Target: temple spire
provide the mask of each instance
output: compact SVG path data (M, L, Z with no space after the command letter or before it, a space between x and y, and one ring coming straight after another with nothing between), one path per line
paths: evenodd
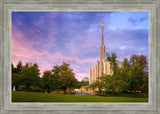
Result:
M102 43L100 44L104 45L104 41L103 32L103 20L102 23L102 36L101 41Z
M102 35L101 39L100 52L100 62L102 63L105 59L105 49L104 42L103 29L103 24L104 24L102 20Z

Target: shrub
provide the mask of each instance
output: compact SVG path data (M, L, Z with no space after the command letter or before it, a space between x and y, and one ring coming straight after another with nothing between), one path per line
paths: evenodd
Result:
M25 91L26 90L26 86L24 85L20 85L18 88L19 91Z
M71 90L70 92L71 94L75 94L77 93L73 90Z
M30 92L44 92L44 89L34 86L30 86Z

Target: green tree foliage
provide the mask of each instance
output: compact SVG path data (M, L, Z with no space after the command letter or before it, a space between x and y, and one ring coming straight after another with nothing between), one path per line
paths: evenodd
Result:
M130 70L130 66L129 62L127 58L123 58L125 59L123 60L122 65L120 69L120 74L119 75L121 82L120 80L121 84L121 92L125 92L129 89L128 86L129 80Z
M16 83L14 77L15 79L15 75L13 78L13 74L15 73L15 68L13 64L11 62L12 72L12 90L13 88L16 84L14 83Z
M21 78L19 74L20 73L13 73L12 76L12 90L15 85L15 89L18 90L19 87L21 82Z
M81 80L84 82L89 82L89 78L87 77L85 77Z
M55 65L51 71L53 75L51 75L51 84L52 90L56 90L61 89L61 85L62 81L61 83L59 79L60 75L60 68L57 64L56 67Z
M111 81L112 83L111 75L107 75L103 74L100 78L100 79L103 84L103 87L105 90L107 94L107 90L108 91L112 90Z
M106 60L110 62L112 71L111 75L107 75L103 74L100 78L101 82L103 83L103 87L107 94L107 91L111 91L114 92L115 95L117 90L117 92L128 92L130 91L135 92L135 98L136 96L136 92L139 91L143 92L147 97L148 91L148 65L146 57L143 55L135 55L135 54L130 57L130 60L129 60L126 58L125 57L122 63L121 67L118 66L116 58L117 57L116 54L112 53L110 56L109 53L106 53Z
M43 73L42 80L44 85L43 85L45 90L49 93L51 90L51 85L52 87L51 82L52 75L50 71L46 71Z
M20 83L21 85L25 85L27 91L31 90L30 89L30 86L33 85L34 86L38 86L39 84L40 76L39 78L40 73L39 72L38 65L36 63L32 65L31 62L29 65L27 62L25 66L22 66L21 70L18 75L19 75L19 78L21 82Z
M106 56L107 54L107 61L109 61L111 66L112 75L111 76L111 80L112 80L110 84L111 84L110 88L114 91L114 94L116 94L116 91L118 87L120 90L121 85L121 81L118 72L119 74L119 70L118 65L116 59L117 57L115 53L112 53L110 56L107 52Z
M12 88L15 84L16 90L29 91L34 91L41 92L44 90L43 89L48 92L50 92L56 90L63 90L65 94L67 89L79 88L83 86L89 85L89 81L87 77L84 77L81 82L77 80L73 71L68 64L64 62L60 65L55 65L51 71L45 71L43 74L42 78L39 77L40 73L38 67L38 65L36 64L27 63L23 66L21 61L20 60L16 66L16 67L12 64L11 63L12 69ZM118 65L118 63L116 59L117 57L115 53L110 54L106 52L106 60L110 62L111 68L110 66L112 73L109 75L102 74L102 76L96 81L89 86L93 89L98 88L100 94L103 89L107 94L107 92L111 92L115 95L117 94L115 93L126 92L135 92L135 98L136 96L137 91L143 92L147 97L148 93L148 65L146 57L143 55L132 55L129 60L125 57L120 68Z
M12 89L15 85L15 87L17 91L19 86L20 80L19 79L19 75L18 75L21 70L22 64L22 63L20 60L15 68L13 64L11 64L12 68Z
M96 82L93 83L88 86L93 90L98 86L94 83Z
M78 81L75 86L75 88L82 88L80 87L85 86L89 85L89 78L87 77L85 77L81 80L83 81Z
M12 74L15 73L16 73L16 66L15 68L13 64L11 64L12 68Z
M11 64L12 66L12 87L15 86L16 88L16 90L24 90L24 86L25 88L25 90L29 91L31 85L33 86L37 86L37 88L40 84L40 81L38 65L37 64L33 64L33 66L30 62L30 64L28 63L27 62L25 66L23 66L21 61L20 60L16 66L15 68L13 64Z
M54 66L52 70L50 71L52 72L51 79L51 86L52 90L61 89L63 90L66 95L66 90L69 89L75 88L76 87L76 83L78 82L76 78L75 77L75 73L74 75L73 69L71 69L67 63L63 62L63 64L59 66L58 65Z
M73 88L74 87L76 82L78 81L76 80L74 75L75 75L73 71L73 69L69 68L69 64L68 64L64 62L63 63L63 64L59 66L60 71L59 72L59 79L58 79L61 84L61 88L64 90L64 94L66 94L67 87L68 88Z
M98 88L99 93L101 94L102 90L103 86L104 88L103 82L99 81L101 80L97 80L91 84L90 87L91 88L93 89Z
M65 94L67 89L71 89L75 88L78 82L78 81L75 77L75 75L73 71L73 69L71 69L67 63L63 62L63 64L59 66L58 65L54 66L52 70L50 71L45 71L43 74L42 78L39 77L40 73L37 64L27 63L23 66L21 60L16 66L15 68L13 64L12 65L12 86L14 85L16 86L16 90L24 91L33 91L40 92L44 91L41 89L43 89L48 92L50 92L56 90L64 90L64 92Z
M16 68L16 73L19 73L21 70L22 66L22 62L20 61L19 61Z
M117 57L115 53L113 53L110 55L107 53L106 52L107 58L106 58L108 62L109 60L111 67L112 72L113 70L113 76L116 76L117 74L117 70L118 66L116 60Z
M131 56L130 59L131 71L129 79L129 86L131 90L135 92L135 98L136 96L136 91L139 90L143 91L143 92L147 93L148 88L147 85L148 87L148 72L147 74L148 66L147 61L145 56L141 55L135 55L135 54ZM147 91L146 89L143 88L146 87L147 87Z

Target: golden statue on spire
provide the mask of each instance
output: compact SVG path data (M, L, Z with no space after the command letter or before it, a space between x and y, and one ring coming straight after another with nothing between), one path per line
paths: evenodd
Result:
M103 20L102 22L102 28L103 26Z

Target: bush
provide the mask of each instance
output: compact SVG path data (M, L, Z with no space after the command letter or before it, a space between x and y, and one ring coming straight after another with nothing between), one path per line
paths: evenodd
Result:
M30 86L30 92L44 92L44 89L34 86Z
M71 90L70 92L71 94L75 94L77 93L73 90Z
M18 88L19 91L25 91L26 90L26 86L24 85L20 85Z

